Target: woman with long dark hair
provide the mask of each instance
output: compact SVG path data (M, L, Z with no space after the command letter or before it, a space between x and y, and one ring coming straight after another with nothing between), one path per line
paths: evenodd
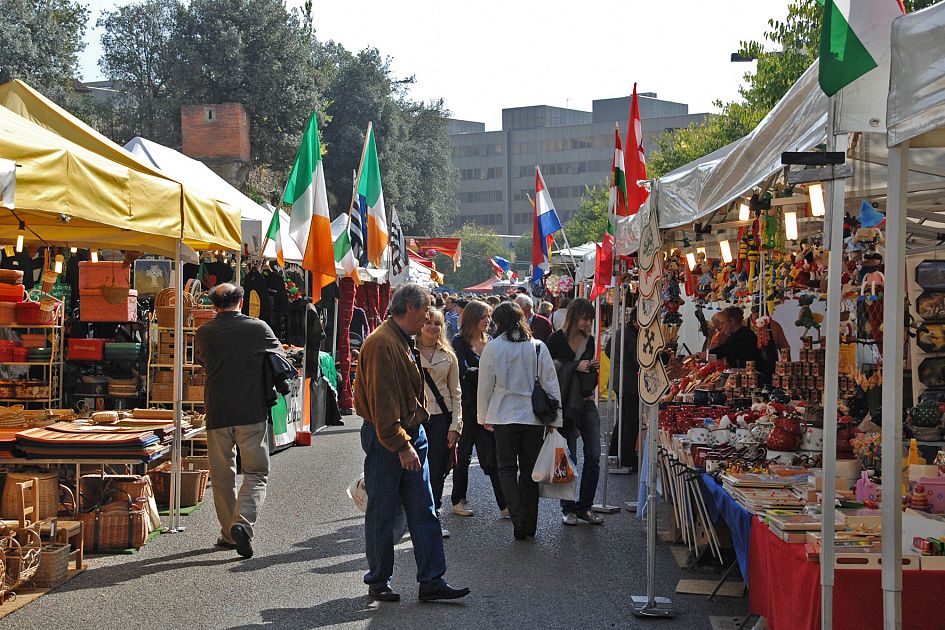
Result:
M523 540L536 535L539 492L538 484L530 477L547 431L532 410L532 393L536 379L552 399L560 400L560 393L552 359L545 345L532 337L521 307L513 302L499 304L493 315L496 326L496 337L486 345L480 360L478 391L478 422L487 430L495 432L499 476L513 523L515 540ZM561 426L560 414L554 425Z
M491 338L487 332L492 320L490 307L482 301L472 300L465 306L459 320L460 332L452 338L452 348L458 360L462 397L463 428L458 447L457 464L453 472L452 513L459 516L473 516L474 512L469 507L467 500L469 469L473 448L475 447L482 471L489 477L502 518L508 518L509 514L499 480L496 462L496 448L494 434L482 428L476 420L477 414L476 402L481 354Z
M590 509L594 501L600 474L601 437L600 430L600 419L594 396L597 385L599 368L592 329L595 317L595 308L589 300L579 297L569 304L563 327L552 334L548 341L548 348L554 361L560 387L563 395L562 404L564 420L564 428L562 432L568 443L572 458L577 462L577 436L582 438L584 457L578 501L561 500L562 521L567 525L576 525L582 520L592 524L602 524L604 520Z

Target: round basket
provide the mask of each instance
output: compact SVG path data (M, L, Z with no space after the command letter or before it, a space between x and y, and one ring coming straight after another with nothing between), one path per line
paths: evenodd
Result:
M171 328L175 326L176 289L172 288L168 288L161 291L155 298L155 315L159 326ZM193 294L188 292L182 293L183 299L183 323L186 326L190 320L191 314L196 305L196 300Z
M60 491L59 476L57 472L42 471L29 473L23 472L7 472L6 479L0 504L0 517L7 519L18 519L20 515L15 484L35 478L39 480L39 491L40 499L38 519L43 519L56 516L59 508Z

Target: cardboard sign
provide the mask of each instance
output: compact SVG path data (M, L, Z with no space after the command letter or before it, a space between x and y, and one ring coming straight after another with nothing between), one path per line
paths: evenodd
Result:
M641 329L638 335L637 351L639 364L642 367L651 367L658 359L659 354L664 347L665 341L662 332L662 327L659 321L655 320L645 328Z
M661 361L656 361L649 367L641 367L639 383L639 391L641 400L648 405L656 405L670 388L670 381L663 365Z

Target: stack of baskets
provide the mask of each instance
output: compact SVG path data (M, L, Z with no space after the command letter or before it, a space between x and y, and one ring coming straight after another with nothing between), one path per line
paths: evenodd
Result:
M36 518L40 520L57 516L60 502L60 486L58 472L41 471L31 472L11 472L6 473L6 480L0 502L0 517L7 519L18 519L20 515L16 484L36 478L39 485L39 504Z
M157 320L158 326L171 328L175 326L176 288L167 288L160 292L155 299L155 315ZM191 319L191 314L196 306L196 298L192 293L186 292L182 292L183 300L182 304L183 310L183 325L188 326Z

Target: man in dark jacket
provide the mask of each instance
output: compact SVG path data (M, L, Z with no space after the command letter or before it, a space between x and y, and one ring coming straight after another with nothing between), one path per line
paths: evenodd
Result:
M243 288L226 283L213 288L210 296L217 317L198 328L196 335L196 360L206 370L205 398L208 452L215 507L222 531L217 546L236 550L242 557L252 557L253 526L264 501L269 470L269 443L268 434L270 409L263 383L267 352L282 353L281 344L267 323L241 314ZM237 445L240 451L243 480L237 496L235 484Z

